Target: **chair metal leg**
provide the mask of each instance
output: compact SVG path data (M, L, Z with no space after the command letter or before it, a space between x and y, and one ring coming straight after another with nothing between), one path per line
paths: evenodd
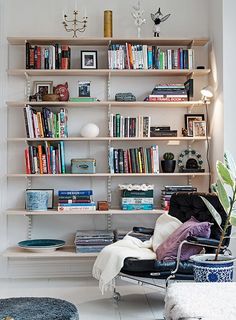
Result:
M120 293L116 291L116 282L117 278L115 278L114 281L113 297L113 299L116 303L117 302L121 299L121 297Z

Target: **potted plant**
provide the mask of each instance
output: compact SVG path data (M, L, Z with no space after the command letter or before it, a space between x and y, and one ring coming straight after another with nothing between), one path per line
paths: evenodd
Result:
M170 152L166 152L168 153L164 153L163 158L163 160L161 160L161 164L162 170L164 173L173 173L175 170L176 164L176 160L174 160L174 154Z
M221 248L224 241L227 236L227 229L232 225L236 226L236 207L235 209L236 201L236 165L231 155L225 152L224 157L224 163L218 160L216 166L218 178L216 184L213 185L213 189L217 194L220 201L227 215L226 223L222 227L222 220L220 215L217 211L205 197L201 197L215 220L221 231L221 234L218 246L215 254L203 254L192 256L191 258L194 262L194 273L195 281L200 282L228 282L233 280L233 266L235 258L229 255L220 254Z

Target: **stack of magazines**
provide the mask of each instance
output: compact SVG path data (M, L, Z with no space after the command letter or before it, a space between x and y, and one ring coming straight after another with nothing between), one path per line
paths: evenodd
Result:
M75 240L76 252L79 253L94 253L99 252L106 246L114 242L113 241L114 236L112 231L100 230L90 230L82 231L78 230L76 233Z

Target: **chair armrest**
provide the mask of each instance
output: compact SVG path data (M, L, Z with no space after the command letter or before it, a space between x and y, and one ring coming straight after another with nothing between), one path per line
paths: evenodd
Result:
M155 230L151 228L141 227L133 227L133 232L145 234L149 235L153 235L154 231Z
M187 241L192 243L193 242L199 245L204 245L202 246L206 245L210 246L215 247L217 248L219 244L220 241L215 239L205 238L201 237L189 236L187 239Z

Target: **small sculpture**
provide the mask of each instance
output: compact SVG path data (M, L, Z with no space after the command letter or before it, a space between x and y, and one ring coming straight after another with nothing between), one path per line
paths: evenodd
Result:
M142 18L142 17L144 14L144 10L141 10L140 1L138 1L138 5L137 6L133 6L134 11L132 12L131 13L131 14L133 17L135 21L135 25L137 26L138 34L138 38L140 38L141 34L141 26L146 23L146 19Z
M153 31L154 35L154 37L159 37L160 35L160 26L161 22L163 22L167 20L170 16L170 14L167 14L167 15L163 17L163 14L161 12L160 7L157 12L155 14L151 13L151 17L154 23Z
M54 88L54 93L58 95L59 97L59 101L68 101L69 99L69 95L68 84L67 82L64 84L60 84L55 87Z

